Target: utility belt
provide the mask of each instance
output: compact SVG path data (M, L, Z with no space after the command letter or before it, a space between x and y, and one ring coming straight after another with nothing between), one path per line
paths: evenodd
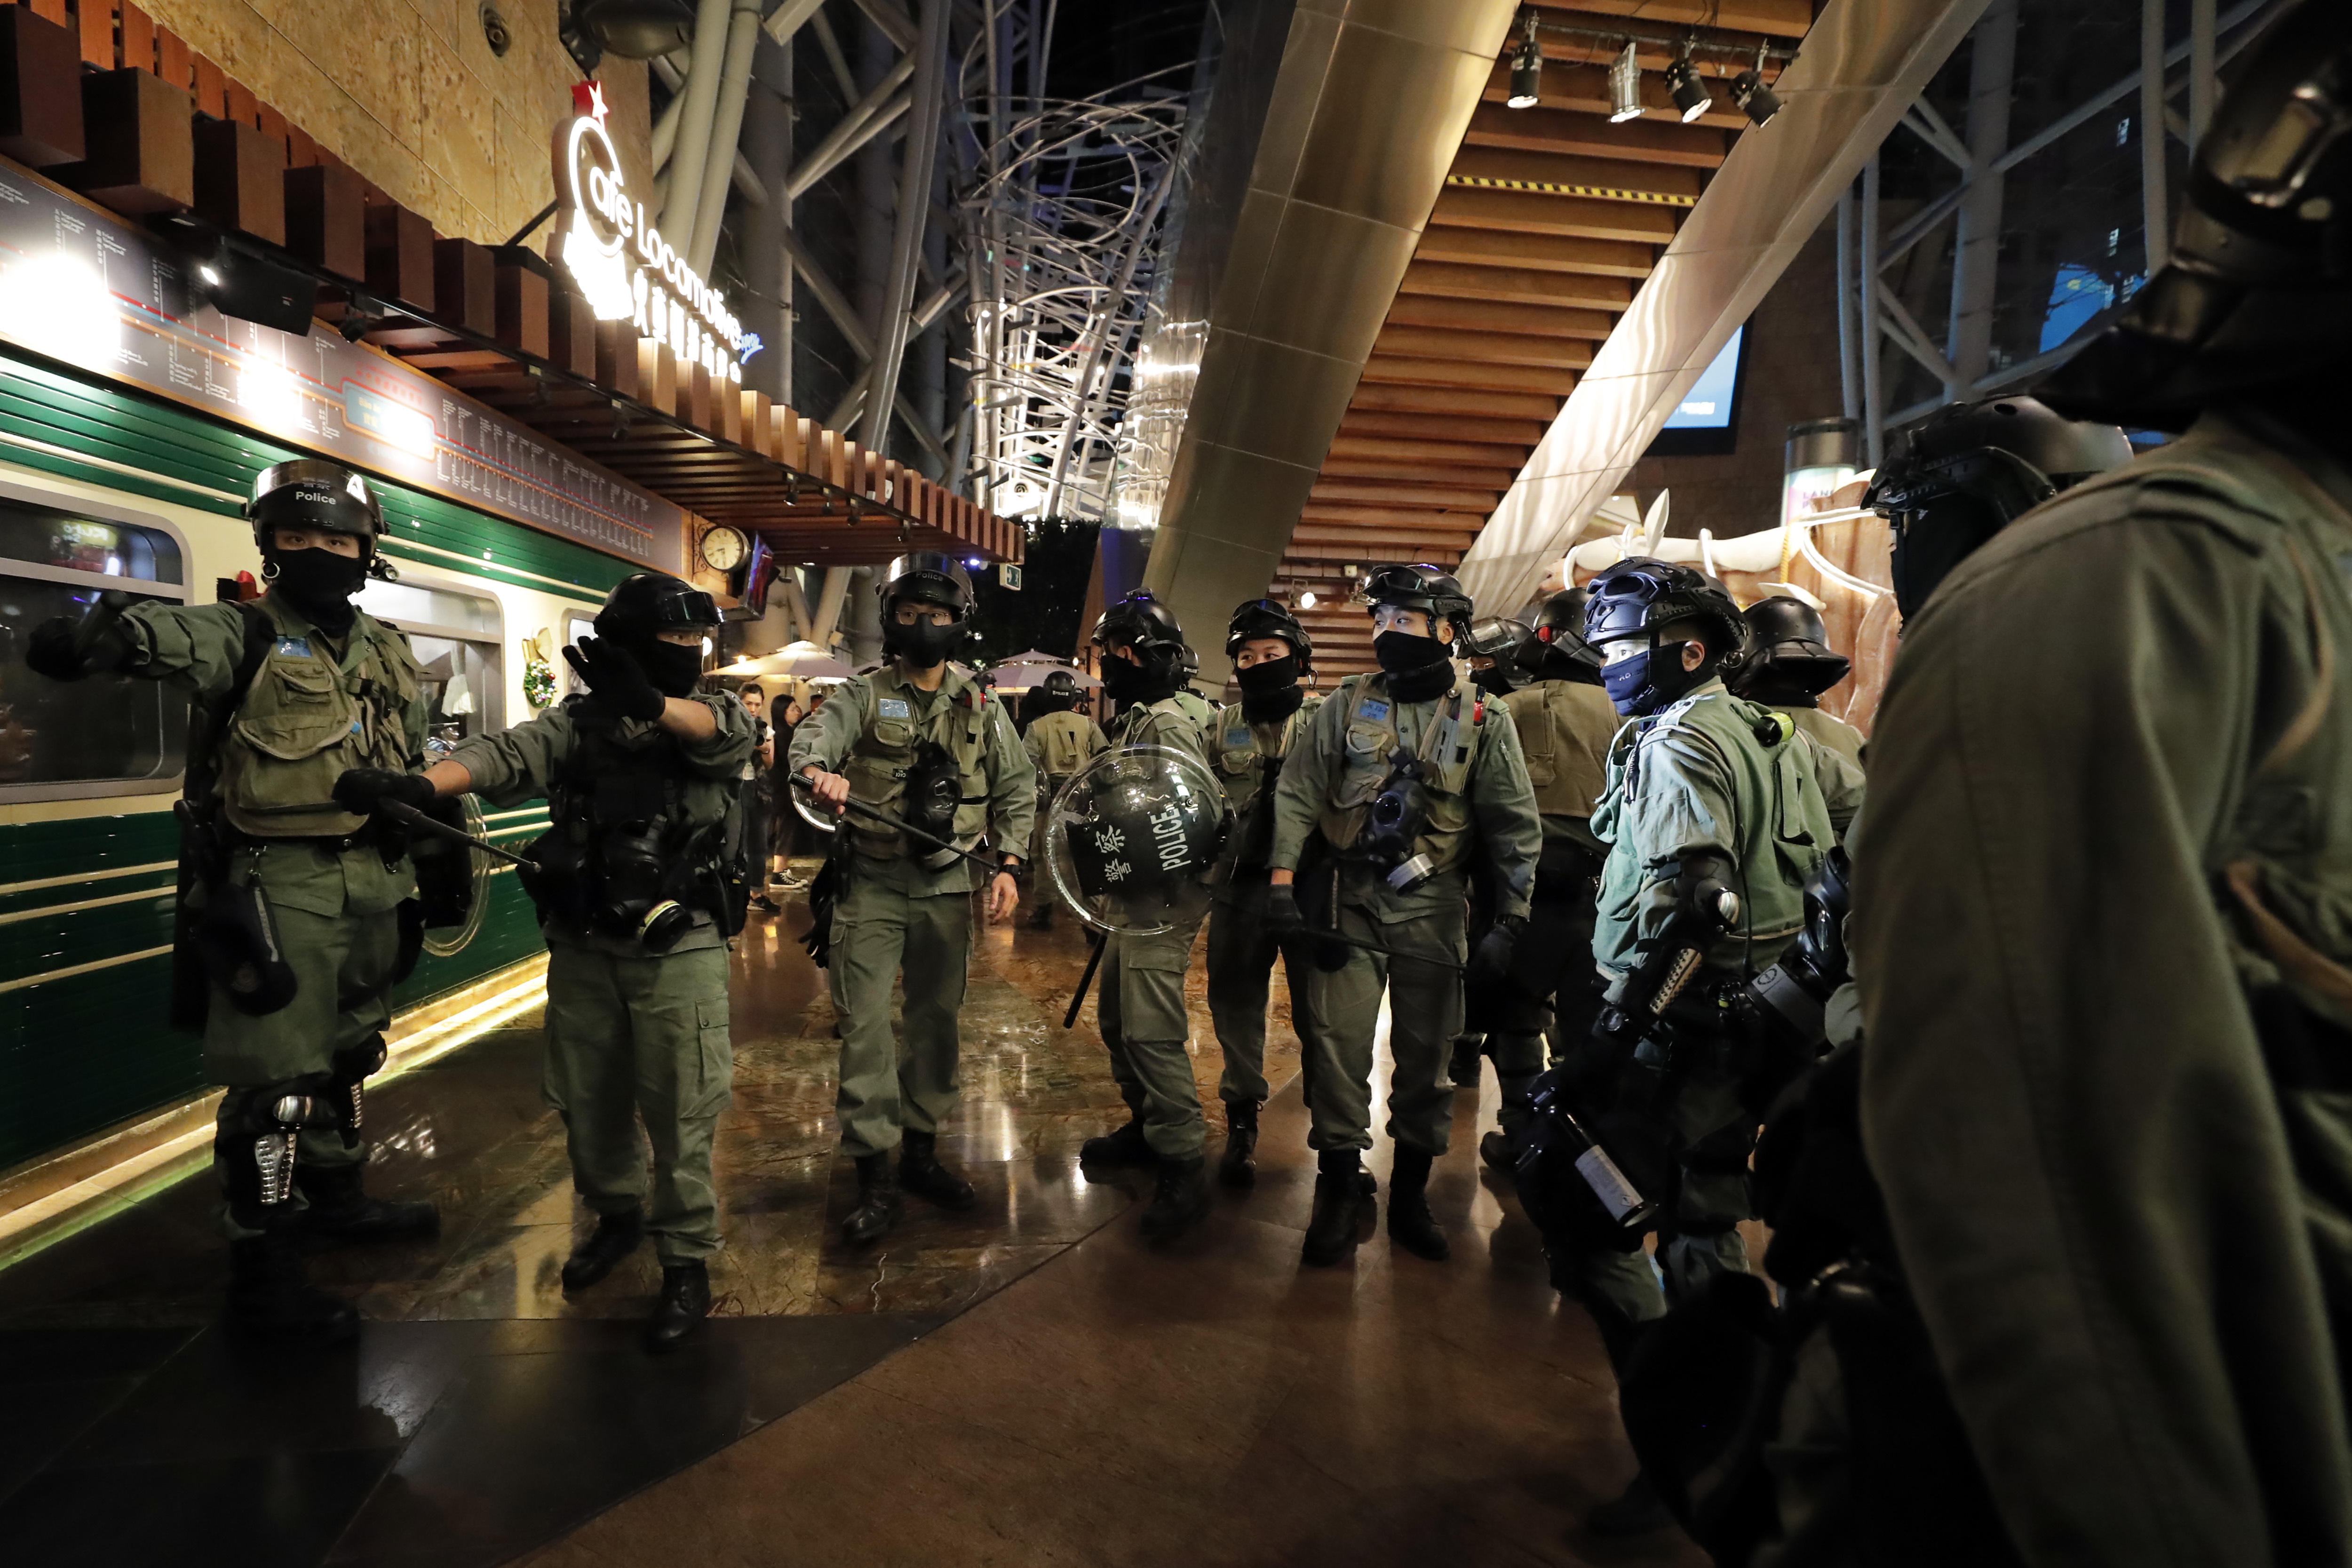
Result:
M692 929L697 914L709 914L723 936L732 938L742 930L751 889L740 865L728 866L716 852L722 827L718 825L680 836L666 823L599 826L578 817L562 818L527 849L516 874L544 921L580 934L635 942L652 956L667 953Z

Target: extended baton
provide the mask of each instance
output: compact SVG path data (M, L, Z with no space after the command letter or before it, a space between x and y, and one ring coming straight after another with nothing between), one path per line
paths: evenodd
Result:
M450 826L404 803L385 799L378 803L376 810L409 828L421 829L431 835L479 850L519 867L537 865L520 856Z
M1010 874L1006 868L975 852L965 849L950 840L938 837L853 797L840 804L849 809L929 845L952 852L992 874ZM803 773L794 773L788 775L793 784L815 795L814 784Z
M1090 955L1078 985L1066 1010L1063 1026L1066 1030L1075 1026L1084 1001L1092 984L1107 947L1108 933L1097 932L1093 942Z

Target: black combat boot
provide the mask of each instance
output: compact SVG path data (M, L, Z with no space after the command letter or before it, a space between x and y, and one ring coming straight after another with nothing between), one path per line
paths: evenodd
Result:
M1325 1150L1319 1153L1312 1214L1302 1247L1302 1260L1320 1268L1335 1265L1351 1254L1360 1241L1360 1219L1373 1200L1377 1186L1368 1188L1358 1150Z
M396 1201L371 1198L362 1191L362 1163L331 1166L305 1163L297 1166L293 1181L308 1204L296 1223L302 1240L320 1247L419 1239L437 1235L440 1223L436 1206L429 1201Z
M898 1185L905 1191L952 1210L970 1208L976 1198L972 1185L937 1159L935 1133L904 1131L898 1173Z
M1131 1119L1128 1123L1104 1135L1087 1140L1081 1147L1081 1163L1104 1166L1147 1166L1158 1162L1144 1136L1144 1127L1140 1119Z
M1024 924L1030 929L1045 930L1051 928L1054 908L1051 898L1041 898L1024 920Z
M226 1324L233 1333L281 1342L324 1345L347 1342L356 1336L361 1320L352 1305L309 1283L299 1243L292 1234L281 1231L231 1242L232 1268L227 1298Z
M1619 1498L1597 1506L1586 1516L1586 1530L1592 1535L1604 1538L1624 1538L1664 1531L1675 1521L1643 1474L1638 1474Z
M1226 1186L1239 1188L1254 1187L1255 1177L1255 1151L1258 1139L1259 1104L1255 1101L1240 1102L1225 1101L1228 1135L1219 1166L1219 1180Z
M1478 1150L1482 1161L1490 1168L1506 1176L1515 1174L1517 1167L1517 1152L1515 1142L1511 1135L1499 1131L1490 1131L1482 1137Z
M844 1239L859 1246L877 1240L892 1228L903 1214L903 1201L898 1183L893 1175L887 1152L858 1156L856 1161L859 1185L859 1202L842 1224Z
M1449 1077L1454 1086L1464 1088L1475 1088L1479 1081L1485 1036L1467 1034L1455 1037L1449 1066Z
M661 1294L643 1338L646 1350L659 1354L675 1349L698 1331L709 1316L712 1300L707 1267L701 1260L679 1264L664 1264Z
M567 1294L586 1290L607 1277L615 1267L639 1247L643 1233L641 1210L634 1208L621 1213L600 1215L593 1232L574 1247L561 1270L562 1290Z
M1212 1205L1201 1158L1187 1160L1164 1160L1160 1163L1155 1191L1142 1218L1141 1232L1148 1240L1170 1241L1206 1215Z
M1399 1142L1394 1149L1387 1222L1391 1239L1415 1255L1433 1261L1445 1260L1450 1255L1450 1246L1433 1218L1426 1202L1425 1188L1433 1157L1429 1152Z

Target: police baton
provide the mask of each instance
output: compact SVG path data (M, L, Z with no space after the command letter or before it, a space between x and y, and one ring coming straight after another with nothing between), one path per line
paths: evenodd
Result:
M1107 947L1108 933L1097 932L1094 935L1089 957L1079 984L1066 1010L1063 1026L1066 1030L1075 1027L1084 1001L1091 986Z
M992 875L1008 873L1003 866L944 838L938 837L853 797L840 804L847 809L922 842L955 854ZM793 784L814 795L814 784L803 773L794 773L787 775Z
M530 866L536 870L536 863L446 824L404 803L387 799L377 802L377 812L413 830L421 830L430 835L484 852L518 867Z

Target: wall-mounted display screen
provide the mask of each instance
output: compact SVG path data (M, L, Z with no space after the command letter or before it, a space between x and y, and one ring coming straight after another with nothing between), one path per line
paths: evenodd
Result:
M1739 328L1682 398L1644 455L1661 457L1729 454L1735 450L1740 397L1744 383L1744 349L1745 325Z

